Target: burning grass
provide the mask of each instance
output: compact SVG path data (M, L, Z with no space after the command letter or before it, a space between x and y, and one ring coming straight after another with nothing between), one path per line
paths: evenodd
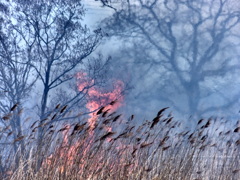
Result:
M123 180L128 179L152 179L156 180L169 179L187 179L191 180L204 179L236 179L240 179L240 149L239 122L233 127L227 125L227 121L212 118L199 120L193 130L183 129L182 123L173 118L171 114L166 116L167 108L161 109L153 120L144 122L140 125L136 127L134 116L132 116L125 121L120 114L114 113L109 113L109 108L100 108L96 114L94 126L87 121L70 124L66 124L58 129L56 124L45 123L46 130L40 148L34 142L36 123L31 124L31 134L18 137L12 143L24 142L27 148L26 152L21 152L21 156L17 168L15 165L15 155L8 151L10 147L2 145L1 162L0 166L1 170L1 179L12 179L16 180L27 179L41 180L48 179L117 179ZM39 159L41 163L39 167Z

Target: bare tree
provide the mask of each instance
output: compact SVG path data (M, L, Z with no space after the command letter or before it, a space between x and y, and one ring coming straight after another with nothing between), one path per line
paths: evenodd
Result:
M23 110L23 103L26 99L35 82L37 78L31 78L32 71L32 67L28 64L23 64L23 59L29 62L29 56L28 56L31 51L31 48L27 51L21 37L17 35L16 31L12 28L11 23L10 14L6 5L6 7L3 21L1 22L0 37L0 86L1 98L0 102L1 122L1 128L6 130L2 132L4 136L0 141L7 140L3 143L8 146L9 151L12 144L15 156L16 164L18 167L19 159L23 154L25 147L24 141L13 142L14 140L24 136L23 129L24 131L22 117L21 115Z
M65 86L75 78L76 69L82 67L84 58L85 59L95 50L101 39L101 31L96 31L92 35L89 31L86 26L82 25L82 20L84 12L83 6L80 2L72 1L61 1L57 3L53 1L45 1L47 2L33 3L31 5L22 3L19 7L20 14L19 12L16 17L18 23L15 27L16 31L27 41L34 39L36 39L33 46L34 51L31 55L31 62L27 62L36 72L39 77L39 81L43 86L41 97L41 104L39 108L39 115L41 120L45 119L54 108L49 101L49 97L51 94L53 100L54 94L60 87L63 91ZM81 92L74 92L77 94L69 93L66 89L65 93L69 95L68 99L64 102L67 104L75 103L80 100L83 93ZM27 35L26 37L26 32L31 32Z
M236 71L239 70L239 63L237 63L239 46L239 34L237 30L240 26L240 14L239 10L231 0L215 0L210 2L204 0L198 1L180 0L151 0L149 1L141 0L123 2L116 13L105 21L105 29L109 29L109 36L117 36L121 38L128 39L125 44L125 52L128 56L128 59L132 58L134 63L132 67L139 71L146 73L141 80L150 88L155 90L159 99L172 105L178 110L184 113L190 113L195 115L199 115L219 109L224 109L229 108L238 102L239 92L232 91L225 94L228 90L223 86L230 85L227 79L236 77ZM150 76L153 75L153 81ZM140 70L142 67L145 71ZM175 101L179 98L179 102Z
M32 127L38 129L37 143L38 147L42 148L43 144L45 128L42 124L48 121L48 126L57 121L72 120L79 117L79 108L84 108L85 98L87 92L91 87L104 84L107 78L106 68L110 58L105 59L100 55L96 57L91 56L98 46L102 38L102 33L100 29L91 32L83 23L83 19L85 10L80 1L68 0L70 1L53 1L49 0L43 1L34 1L29 4L29 1L21 0L13 2L7 2L8 6L1 7L5 12L10 7L9 17L5 16L1 21L0 42L0 70L1 108L1 123L8 129L6 136L13 135L13 139L8 144L14 144L15 153L18 149L20 143L22 152L24 149L24 138L29 132L23 132L23 120L20 114L25 102L24 99L30 105L34 100L37 108L33 109L38 117L38 123ZM83 89L79 90L77 83L78 79L77 74L79 71L87 73L89 81ZM67 117L65 116L67 112L78 108L78 111ZM38 97L35 99L30 99L33 97ZM14 141L21 138L21 140Z

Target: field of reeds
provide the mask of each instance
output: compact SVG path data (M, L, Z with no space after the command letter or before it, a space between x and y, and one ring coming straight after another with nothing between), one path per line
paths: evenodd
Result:
M146 120L141 125L136 125L137 120L132 116L125 118L121 115L117 113L110 113L102 107L100 110L95 113L95 123L90 126L87 119L74 123L68 122L60 126L55 123L51 123L52 116L44 122L43 137L40 142L36 141L39 123L33 122L29 127L29 132L25 135L12 140L12 144L19 144L24 143L24 151L20 147L17 153L13 153L11 146L5 145L2 140L1 147L0 179L13 180L55 180L59 179L64 180L85 180L89 179L98 180L145 180L203 180L207 179L212 180L236 180L240 179L240 122L234 123L234 125L228 124L228 120L215 118L203 119L196 121L195 126L191 129L183 128L185 127L182 121L174 118L171 114L168 114L168 108L161 109L156 115L153 120ZM7 139L6 133L7 129L2 129L1 136Z

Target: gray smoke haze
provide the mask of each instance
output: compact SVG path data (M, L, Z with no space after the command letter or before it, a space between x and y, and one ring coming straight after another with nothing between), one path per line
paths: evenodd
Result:
M93 54L94 56L100 52L104 58L112 56L109 69L108 76L114 79L119 79L125 82L127 89L124 96L124 106L122 109L127 116L134 114L140 120L153 118L158 110L165 107L170 107L168 113L172 111L174 115L188 119L191 115L198 118L202 117L216 116L236 119L239 118L240 100L239 56L240 48L239 43L240 37L239 30L240 26L239 13L239 2L230 0L224 1L217 0L210 2L206 0L197 2L179 1L142 1L138 0L127 2L121 4L121 0L113 6L117 7L118 13L107 7L103 7L100 1L90 0L85 0L83 3L86 10L83 23L93 31L100 27L104 37L104 41ZM33 96L33 102L28 102L27 108L30 110L40 101L39 93Z
M196 1L192 2L186 1L144 1L137 0L123 3L117 12L110 16L100 23L102 29L109 37L101 50L112 56L112 68L110 74L116 75L128 82L131 88L125 96L126 106L126 111L139 115L142 118L152 118L159 109L168 106L170 107L174 114L187 118L191 115L198 118L203 117L214 116L231 118L235 119L239 118L240 93L240 83L239 72L240 68L239 59L240 46L239 45L240 35L238 29L240 28L239 3L235 1Z

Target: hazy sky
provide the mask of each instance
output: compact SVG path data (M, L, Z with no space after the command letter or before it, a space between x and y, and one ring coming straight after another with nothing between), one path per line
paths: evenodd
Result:
M103 19L111 15L114 12L110 8L102 7L101 3L99 1L91 0L83 0L84 5L86 10L85 18L86 24L92 28L95 28L96 24L97 23Z

